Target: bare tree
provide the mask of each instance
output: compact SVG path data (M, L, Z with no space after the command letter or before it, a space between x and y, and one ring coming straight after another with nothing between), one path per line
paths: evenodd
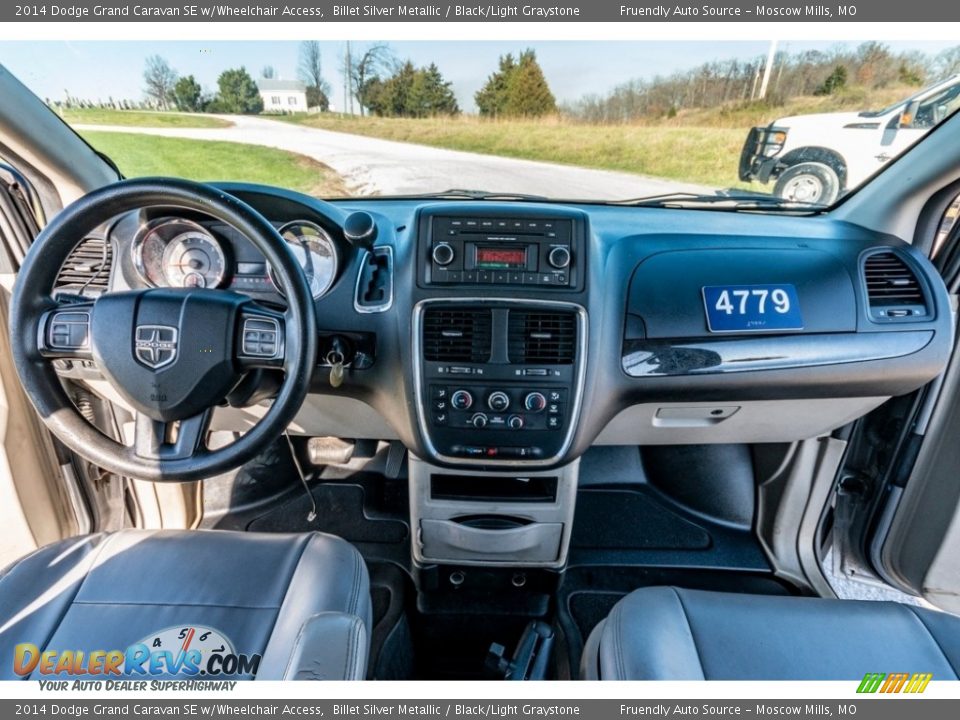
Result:
M371 82L379 77L381 72L390 68L393 63L393 56L388 45L379 43L367 47L365 51L349 56L349 65L343 69L349 81L350 92L357 100L360 107L360 114L364 114Z
M173 90L178 78L177 74L164 58L158 55L151 55L146 60L144 74L145 94L154 101L159 108L167 110L173 99Z
M325 94L329 94L329 85L323 76L323 69L321 47L320 42L313 40L301 42L298 69L298 73L300 80L309 87L312 87Z

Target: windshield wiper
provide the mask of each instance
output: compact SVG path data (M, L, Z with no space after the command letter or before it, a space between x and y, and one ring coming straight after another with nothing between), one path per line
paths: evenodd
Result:
M772 195L732 189L712 195L687 192L670 193L620 200L609 201L604 204L638 207L711 208L736 210L771 209L810 211L822 209L827 206L821 204L786 200Z
M492 200L511 201L550 201L548 197L540 195L503 192L494 192L479 190L454 188L436 192L406 195L390 196L395 199L464 199L488 201Z

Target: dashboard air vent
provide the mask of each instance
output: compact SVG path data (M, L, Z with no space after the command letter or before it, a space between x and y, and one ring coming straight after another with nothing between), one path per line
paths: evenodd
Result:
M509 316L508 337L508 352L511 363L526 364L563 365L574 363L576 349L577 321L575 314L569 312L521 311L511 311Z
M490 360L492 342L492 315L490 309L460 308L428 308L424 314L423 339L424 357L427 361L484 363Z
M869 255L864 262L864 272L871 315L876 318L885 319L895 319L927 314L923 291L916 275L903 259L893 252L885 251Z
M89 237L79 243L71 252L61 267L54 286L54 292L88 296L97 296L107 291L109 284L113 257L111 245L101 238Z

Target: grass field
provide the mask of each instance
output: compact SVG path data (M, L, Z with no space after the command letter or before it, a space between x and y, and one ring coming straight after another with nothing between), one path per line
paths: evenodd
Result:
M798 98L783 105L773 106L762 103L740 103L717 109L684 111L671 118L647 120L626 124L588 124L564 118L548 118L533 120L487 120L472 116L419 119L360 117L329 113L285 116L278 119L324 129L458 150L635 173L721 187L744 187L737 177L738 158L748 129L788 115L881 107L909 94L912 88L891 88L869 93L853 90L835 96Z
M105 125L176 128L212 128L229 127L232 123L218 118L204 115L168 112L132 111L92 108L61 109L60 114L69 124Z
M158 175L176 176L201 181L241 179L248 182L276 185L319 197L336 197L348 194L340 176L329 167L310 158L290 152L260 146L225 142L162 137L140 134L112 132L85 131L81 134L97 149L112 158L126 177Z

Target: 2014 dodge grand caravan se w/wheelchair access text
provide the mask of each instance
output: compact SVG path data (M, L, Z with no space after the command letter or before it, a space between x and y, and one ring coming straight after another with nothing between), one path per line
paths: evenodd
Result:
M960 671L960 501L955 295L960 279L960 224L933 248L940 224L960 191L960 116L950 115L856 191L830 206L731 193L602 197L606 188L643 178L351 138L374 177L381 160L423 150L418 176L431 177L456 160L458 174L502 167L504 190L451 190L327 200L238 177L207 185L173 177L127 178L5 69L0 68L0 231L4 246L2 389L0 679L67 679L82 671L107 678L373 679L436 678L608 679L859 679L878 668L917 668L946 680ZM276 132L276 148L292 133L305 154L319 130L239 115L203 133ZM163 137L128 130L124 143L145 153ZM179 131L193 154L209 145ZM111 132L91 132L88 141L107 143Z

